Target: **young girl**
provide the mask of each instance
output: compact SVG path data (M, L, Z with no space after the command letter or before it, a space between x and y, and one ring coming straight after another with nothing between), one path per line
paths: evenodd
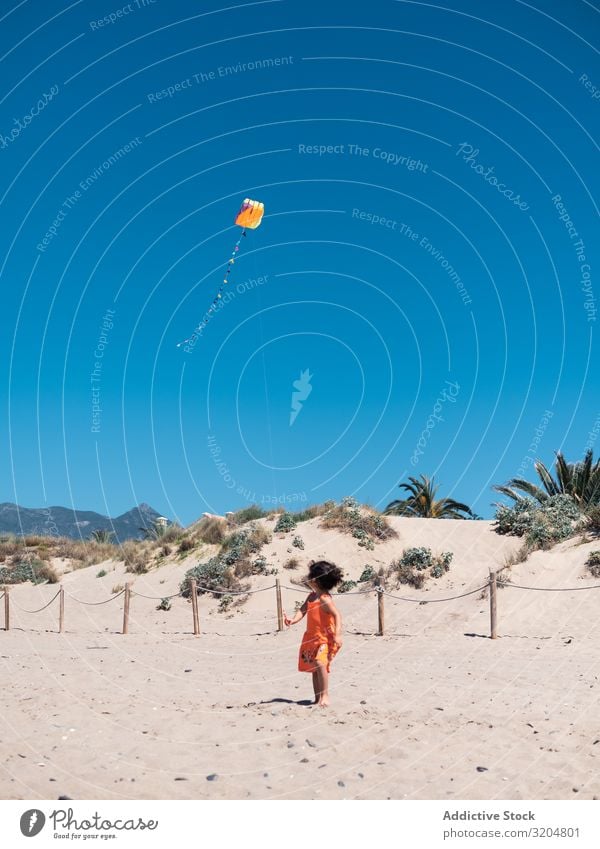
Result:
M302 620L307 614L307 624L300 648L298 670L312 673L316 705L323 707L329 706L328 681L331 661L342 645L342 619L328 591L342 581L343 575L338 567L326 561L318 561L310 565L307 583L312 591L291 620L284 614L285 625L290 626Z

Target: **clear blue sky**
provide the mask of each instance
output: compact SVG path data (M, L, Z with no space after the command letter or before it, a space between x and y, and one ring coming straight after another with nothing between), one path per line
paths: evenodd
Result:
M202 513L284 500L293 507L349 494L383 507L407 474L436 474L443 494L467 501L483 516L491 515L492 485L528 469L535 454L549 463L559 447L575 460L591 442L600 414L596 308L600 297L598 223L600 68L597 46L598 14L586 0L485 3L466 0L298 3L287 0L228 4L213 2L10 2L0 11L0 265L2 293L0 499L28 506L65 505L117 515L141 500L186 524ZM263 225L245 237L228 283L229 301L212 319L190 354L178 347L209 308L239 232L232 220L244 196L265 202ZM289 420L295 391L302 396L292 425Z

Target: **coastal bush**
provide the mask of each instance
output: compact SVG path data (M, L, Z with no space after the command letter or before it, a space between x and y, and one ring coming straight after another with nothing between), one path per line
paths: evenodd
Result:
M185 598L190 596L190 580L194 578L197 582L197 594L212 593L218 596L217 590L237 589L237 582L231 567L226 564L218 557L214 557L203 563L200 563L186 572L184 579L180 585L180 591Z
M48 583L58 583L59 577L55 569L50 564L35 557L21 557L17 556L12 559L10 565L0 568L0 585L5 584L16 584L30 581L35 584Z
M532 549L546 549L557 543L574 535L582 526L583 513L570 495L560 494L546 498L541 504L530 498L522 498L510 506L499 505L496 512L495 530L499 533L525 537L526 544Z
M303 539L299 536L295 536L292 541L292 546L297 548L303 550L305 547Z
M297 569L300 565L300 561L295 557L291 557L286 560L283 565L283 568L293 570Z
M280 514L278 519L274 528L274 532L279 533L286 533L296 528L296 521L292 513L285 512Z
M449 569L453 556L453 552L444 552L436 556L428 547L413 547L404 550L400 558L390 564L389 574L397 579L398 583L408 584L418 589L422 587L426 577L425 573L428 569L431 577L440 579Z
M103 569L102 569L97 573L96 577L99 578L101 578L107 575L107 571Z
M600 578L600 551L596 550L596 551L591 552L585 564L592 576L596 578Z
M600 534L600 505L594 505L586 511L587 523L586 530L587 530L596 535Z
M171 600L167 597L162 598L156 608L157 611L169 611L171 608Z
M240 530L234 532L227 537L223 542L220 556L225 564L231 565L240 560L247 558L252 554L259 552L262 547L271 541L271 534L262 525L250 524L249 526Z
M351 533L353 537L359 540L359 546L372 550L375 542L383 541L397 536L396 532L388 523L385 517L370 508L361 505L352 497L348 496L342 499L340 504L335 504L322 516L321 527L331 529L338 529L344 532Z
M357 586L357 582L352 580L346 580L338 585L337 590L338 593L346 593L351 591Z
M373 581L377 577L374 569L370 565L366 565L363 570L358 580L359 583L364 583Z

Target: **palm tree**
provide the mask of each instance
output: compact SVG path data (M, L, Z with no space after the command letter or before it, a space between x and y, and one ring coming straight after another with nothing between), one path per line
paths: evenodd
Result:
M115 536L115 532L104 529L96 529L90 534L90 539L98 543L112 543L112 538Z
M438 518L471 519L476 518L472 511L467 505L448 498L436 499L436 494L439 487L434 485L434 478L429 478L422 474L419 478L409 477L409 483L400 483L399 487L409 493L408 498L395 500L388 504L384 511L385 515L397 515L417 517Z
M505 485L493 486L495 490L517 502L529 497L542 504L550 497L557 495L569 495L581 507L585 509L600 502L600 460L593 462L593 449L588 449L582 461L568 464L561 451L557 452L555 464L556 479L549 469L540 461L536 461L534 467L540 479L542 486L520 478L513 478Z

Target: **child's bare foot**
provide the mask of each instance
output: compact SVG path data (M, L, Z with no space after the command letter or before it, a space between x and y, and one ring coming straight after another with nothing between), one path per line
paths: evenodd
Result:
M322 696L318 702L319 707L328 707L330 703L329 701L329 697L327 696Z

